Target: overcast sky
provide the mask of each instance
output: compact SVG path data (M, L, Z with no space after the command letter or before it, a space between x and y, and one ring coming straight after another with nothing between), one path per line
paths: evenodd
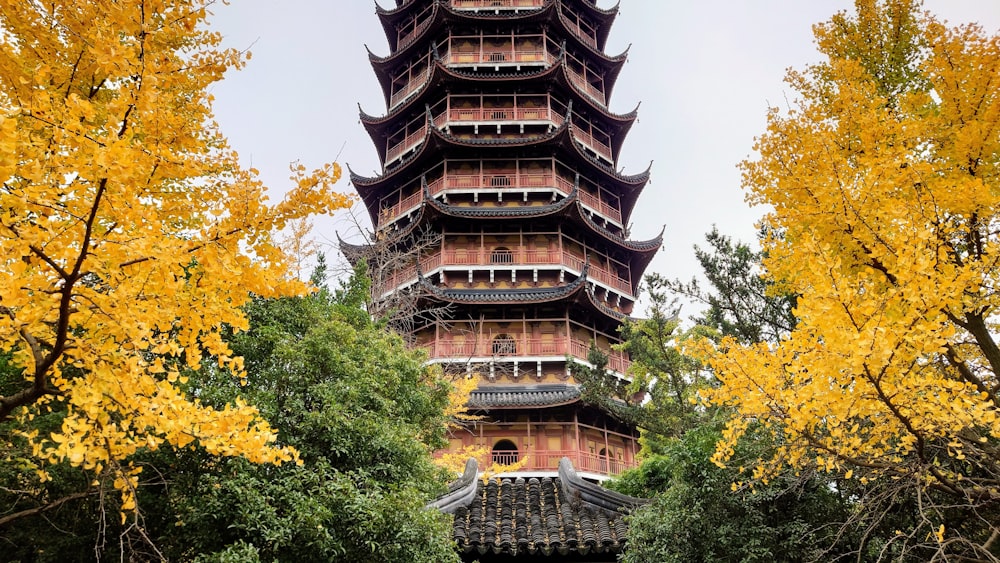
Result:
M647 271L687 279L698 273L692 249L715 224L725 233L750 242L754 236L754 224L763 212L745 205L736 164L751 154L754 137L762 132L768 105L784 106L791 94L782 81L786 69L818 61L810 26L852 6L850 0L623 0L606 49L615 55L629 48L629 59L620 76L610 106L613 111L625 113L641 102L639 118L622 149L618 164L627 173L641 172L653 161L652 177L632 217L632 239L651 239L665 226L664 246ZM358 120L358 103L371 115L385 114L384 99L368 61L365 45L378 55L388 55L388 46L371 1L359 0L232 0L231 5L214 7L213 25L224 33L227 46L251 50L253 57L248 66L214 87L217 119L246 164L258 168L277 198L287 183L288 163L298 160L310 168L335 160L364 175L373 175L380 169L376 150ZM1000 0L925 0L924 8L953 24L977 21L989 32L1000 31ZM336 258L334 231L348 236L355 229L344 217L317 219L317 235L330 258ZM340 189L353 192L345 176ZM394 6L392 0L382 0L382 6ZM614 0L599 0L603 8Z

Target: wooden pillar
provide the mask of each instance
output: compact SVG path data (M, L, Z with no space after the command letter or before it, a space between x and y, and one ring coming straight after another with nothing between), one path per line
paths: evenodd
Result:
M529 410L527 417L527 441L525 445L525 453L532 452L534 455L534 450L531 446L531 416ZM537 459L533 460L534 467L538 467Z
M574 410L573 420L575 437L575 446L573 449L575 459L573 464L578 466L580 463L580 457L579 453L582 449L582 446L580 440L579 424L578 419L578 412Z
M604 447L605 454L605 458L604 463L607 471L610 475L612 457L608 438L607 421L606 414L603 418L604 435L605 449Z

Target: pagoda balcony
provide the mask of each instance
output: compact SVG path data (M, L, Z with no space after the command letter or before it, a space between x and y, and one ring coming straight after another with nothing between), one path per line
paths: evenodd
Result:
M597 156L602 158L610 164L614 163L612 151L610 144L610 138L605 134L595 129L591 129L590 131L584 130L578 126L573 128L573 135L575 139L587 148L591 149ZM606 139L606 142L600 139Z
M602 134L597 130L587 130L578 126L573 128L573 138L586 148L590 149L594 154L609 163L614 163L612 151L609 142L599 140ZM386 151L385 162L387 166L421 145L429 129L425 126L409 134L401 141L391 144ZM459 121L452 121L439 116L434 118L435 124L441 123L447 126L463 123ZM552 124L558 126L557 122L553 119Z
M573 32L585 43L595 49L598 49L596 30L584 20L573 14L575 19L571 19L564 14L561 14L561 18L565 26Z
M432 23L433 3L419 13L408 19L408 21L398 26L397 31L397 40L396 51L402 50L414 41Z
M423 194L418 191L410 195L394 206L384 208L380 211L379 220L379 229L383 228L403 216L417 209L423 201Z
M432 126L442 129L460 126L476 126L478 135L478 124L493 124L500 128L505 123L525 125L533 122L558 127L564 123L564 118L556 108L550 105L545 107L533 108L510 108L494 107L460 108L451 109L439 108L437 114L432 114ZM610 164L614 163L610 136L586 120L574 115L572 132L574 139L597 156ZM387 166L421 145L428 131L428 124L415 128L417 122L425 120L421 117L407 125L404 130L392 136L387 143L385 162Z
M457 175L440 178L430 183L429 188L432 197L443 194L472 193L477 203L485 194L496 194L498 200L502 201L505 193L555 192L567 197L572 191L573 185L569 180L554 174L484 174L475 176ZM382 229L419 208L423 201L423 193L417 192L411 194L393 206L381 208L378 228ZM620 210L591 193L580 190L577 195L584 207L619 226L622 226Z
M569 109L566 105L549 95L449 95L441 102L432 107L431 112L435 115L433 122L435 126L442 129L463 126L473 126L477 135L481 125L496 125L498 134L503 124L520 125L522 135L525 125L546 125L552 128L562 126ZM613 162L610 135L598 128L591 122L574 113L571 117L574 126L573 131L576 140L609 162Z
M490 66L496 68L513 66L518 68L523 65L538 66L550 66L558 60L560 46L543 35L522 35L515 38L510 35L499 36L477 35L475 36L452 36L438 44L437 48L442 60L449 66Z
M607 104L606 96L602 90L588 81L583 75L572 69L566 69L571 82L575 86L586 95L603 106Z
M433 72L433 65L430 56L427 55L413 62L406 68L393 77L388 108L390 112L423 87L429 80Z
M552 170L542 171L520 172L514 169L469 174L448 172L428 182L428 191L432 197L472 194L474 203L479 203L483 196L495 196L496 200L501 202L511 194L552 193L567 197L573 192L574 182L562 174ZM423 200L422 190L415 186L410 186L394 194L389 201L382 201L377 228L384 228L418 208ZM584 207L622 228L622 216L617 202L609 202L599 196L600 190L583 181L577 195Z
M421 88L426 83L430 76L430 68L423 75L412 78L403 88L393 93L390 98L389 107L390 111L407 99Z
M565 269L578 275L582 273L585 263L585 259L568 251L517 248L500 250L449 250L434 253L421 260L420 271L427 275L441 268L463 268L475 270L514 270ZM588 269L588 279L629 299L635 299L630 281L620 276L608 268L591 263ZM404 287L416 282L418 273L416 266L411 265L393 273L377 284L380 289L377 294L386 295L398 288Z
M523 452L493 452L490 462L486 465L485 470L490 471L494 464L511 465L524 458L525 464L517 471L526 472L553 472L558 471L559 460L564 457L569 458L573 463L575 469L580 472L597 474L611 477L616 476L627 470L638 467L638 462L615 459L607 455L596 454L577 450L545 450L534 449Z
M501 250L495 249L481 249L477 251L449 250L435 254L422 262L422 266L426 267L428 271L439 267L468 266L507 267L536 269L542 267L560 266L581 274L585 264L584 258L567 251L540 249L514 248ZM598 282L628 297L633 297L630 282L604 267L591 263L588 270L588 279Z
M487 192L492 193L499 190L522 191L549 191L554 190L567 197L572 192L574 185L572 181L552 171L540 172L519 172L515 170L484 173L470 174L447 173L443 176L429 183L429 190L432 196L451 193Z
M387 165L401 158L402 156L418 147L423 143L427 133L427 125L407 135L400 141L389 145L386 152L385 163Z
M528 415L528 420L508 421L500 414L500 420L486 420L473 424L468 433L455 435L461 445L492 450L484 466L489 469L497 465L511 465L521 461L524 465L517 471L524 472L556 472L561 457L568 457L579 472L607 476L616 476L624 471L638 466L637 454L638 446L636 436L616 431L609 428L577 421L558 422L550 418L543 422L534 420L532 415ZM548 448L548 439L561 436L559 448ZM512 437L517 443L508 443L517 449L500 449L495 446L505 441L509 442ZM443 450L435 453L436 457L443 454Z
M556 337L548 339L531 338L524 334L511 333L496 336L491 339L485 336L478 340L461 341L437 340L427 345L428 356L431 361L494 361L523 362L538 361L543 358L559 360L569 356L586 364L591 345L589 341L571 337ZM606 369L624 375L632 363L625 353L614 350L601 350L608 358Z
M545 48L534 48L500 47L502 48L481 49L477 51L466 52L449 50L441 57L449 65L479 66L483 65L500 66L510 66L527 64L544 65L554 64L556 60L556 55Z
M485 10L509 10L532 9L540 8L544 6L545 0L451 0L451 5L453 9L474 11Z
M442 113L435 118L435 125L439 127L461 124L498 124L508 122L524 123L529 122L538 122L558 126L564 122L564 115L550 106L545 107L490 107L468 108L451 108Z

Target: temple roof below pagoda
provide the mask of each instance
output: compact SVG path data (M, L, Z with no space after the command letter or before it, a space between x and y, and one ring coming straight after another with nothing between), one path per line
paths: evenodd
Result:
M475 460L470 460L461 478L450 488L450 492L428 506L454 515L453 536L460 552L472 557L488 554L507 556L577 556L591 554L619 554L625 546L628 527L625 519L629 511L649 502L611 491L580 478L568 458L560 460L557 477L536 477L494 478L484 483L478 476L478 467Z

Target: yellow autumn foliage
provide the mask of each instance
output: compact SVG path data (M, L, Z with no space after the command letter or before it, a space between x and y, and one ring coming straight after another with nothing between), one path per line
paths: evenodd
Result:
M512 464L494 463L491 448L485 445L466 445L460 449L440 452L435 456L434 463L452 474L461 474L469 458L475 458L481 470L481 478L487 480L494 475L518 471L527 465L528 457L524 456ZM471 394L480 384L483 378L477 372L474 376L458 376L451 379L451 390L448 396L448 404L445 408L444 415L449 421L449 432L456 433L467 431L466 426L480 422L485 417L469 413L468 405Z
M758 477L784 466L818 468L868 478L909 476L941 491L967 498L996 499L1000 483L1000 379L1000 349L997 345L1000 269L1000 38L973 25L951 28L916 10L915 2L903 0L858 0L861 25L846 25L843 15L817 28L817 42L827 61L787 77L799 98L787 111L771 110L766 132L756 143L759 158L742 164L749 201L772 209L763 222L777 235L765 241L767 276L797 296L798 327L778 345L726 343L708 354L722 386L705 394L713 402L736 410L715 459L724 464L749 425L762 425L776 434L777 453L758 467ZM899 38L900 22L909 16L913 57L892 58L893 46L879 43ZM885 32L863 26L881 20Z
M0 0L0 283L0 349L11 353L24 378L16 392L0 397L0 422L9 427L58 401L68 409L60 433L31 436L38 456L100 472L144 448L197 445L216 455L241 455L260 463L293 460L295 451L275 446L275 434L252 406L237 402L220 409L209 408L181 390L182 374L208 360L241 375L242 363L222 340L223 329L244 330L248 323L240 309L251 293L262 296L298 295L308 288L289 273L289 261L271 234L312 213L326 213L349 204L349 197L330 191L342 172L334 163L313 171L294 166L291 186L283 200L270 204L255 170L243 169L213 119L208 88L228 71L242 67L248 55L220 47L222 37L205 26L211 0ZM118 482L127 508L133 505L134 469L124 468Z

